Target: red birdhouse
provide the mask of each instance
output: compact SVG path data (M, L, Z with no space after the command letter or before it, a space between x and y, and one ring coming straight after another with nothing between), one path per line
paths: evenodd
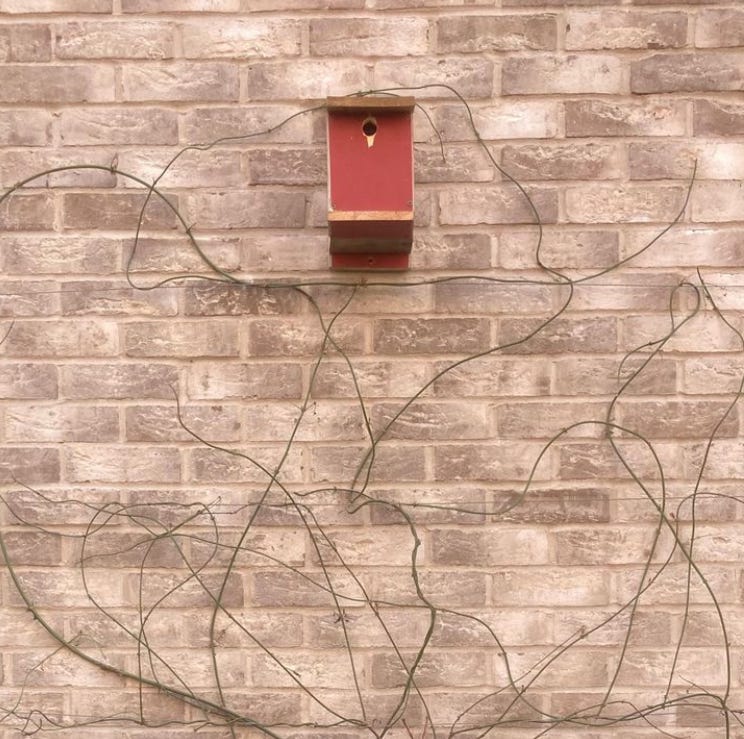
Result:
M333 269L348 270L406 270L413 237L413 180L412 115L415 104L414 97L349 96L327 98L328 122L329 224L331 263Z

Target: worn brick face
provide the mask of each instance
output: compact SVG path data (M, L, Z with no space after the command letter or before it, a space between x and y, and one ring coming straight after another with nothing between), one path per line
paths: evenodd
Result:
M20 595L6 567L0 574L0 704L9 709L0 736L57 730L68 738L184 739L196 730L206 738L358 739L369 734L399 739L466 734L522 739L545 732L577 739L639 739L663 733L701 739L725 734L720 696L734 719L742 709L744 662L741 483L744 478L741 400L744 225L743 10L740 3L682 0L0 0L0 189L34 178L0 205L0 530L23 591L44 618L86 655L163 681L156 689L87 664L48 635ZM329 271L326 97L380 89L382 95L413 94L415 221L410 267L406 272ZM165 194L151 197L139 234L136 226L151 181ZM383 151L384 128L366 148L373 162ZM731 659L729 684L718 607L725 621Z

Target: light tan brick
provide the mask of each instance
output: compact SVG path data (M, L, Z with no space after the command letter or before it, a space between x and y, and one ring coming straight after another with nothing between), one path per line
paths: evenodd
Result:
M435 448L435 480L473 480L496 481L521 480L528 476L543 446L537 443L506 441L498 440L489 444L443 445ZM544 461L535 472L535 479L541 480L546 478L548 465Z
M147 398L174 399L174 389L178 387L178 371L176 367L162 364L66 364L61 369L60 394L69 399L143 399Z
M453 16L437 21L437 50L441 53L485 52L531 50L552 50L556 48L557 30L557 16L545 14L541 15Z
M549 568L542 567L536 571L523 568L519 569L499 571L493 575L494 604L498 606L536 606L540 607L559 606L590 606L605 605L609 603L609 574L598 568L555 567Z
M164 447L102 446L97 445L88 447L81 446L74 448L69 446L64 449L64 462L67 479L72 482L132 483L151 482L165 483L179 481L181 477L181 467L179 451L173 447Z
M362 65L350 65L340 60L333 59L324 61L303 59L295 61L279 62L260 62L251 65L247 72L247 94L249 100L276 100L276 90L280 89L284 100L300 98L302 100L325 97L329 95L343 95L355 92L366 87L367 75Z
M189 101L197 99L201 102L210 101L237 101L239 92L238 69L232 64L214 62L194 62L178 61L170 64L132 65L125 66L122 70L122 84L124 100L136 102L159 101Z
M8 447L0 450L0 481L4 483L18 484L19 480L22 484L29 485L36 483L51 483L60 481L60 464L59 451L53 448L35 447Z
M370 415L372 428L378 433L385 429L385 438L392 439L480 439L488 437L489 427L486 410L481 404L457 402L446 403L426 401L414 403L402 412L401 404L386 403L373 405Z
M551 400L550 402L516 403L508 403L498 404L495 408L495 413L498 435L502 438L534 439L539 438L550 439L561 430L586 421L604 419L607 409L606 404L584 402L578 403L571 402L567 403ZM594 437L603 435L603 428L591 425L583 425L571 430L571 436Z
M42 230L52 230L54 226L54 199L52 195L47 193L21 194L14 193L12 197L7 198L0 206L0 221L5 231Z
M51 60L51 35L49 27L44 25L18 24L12 24L0 29L0 57L4 63L12 63L47 62Z
M542 329L542 323L534 319L509 318L501 320L499 324L499 342L509 353L539 353L558 354L566 352L583 353L614 351L617 345L617 330L615 318L608 316L598 316L594 318L558 318Z
M320 18L310 20L310 54L316 56L340 56L344 55L384 57L418 55L427 52L429 24L425 18L405 17L388 19L384 18L356 19L352 18Z
M443 687L455 683L464 687L484 685L487 680L487 669L486 655L482 652L468 652L464 651L439 653L430 650L418 664L414 674L417 687ZM372 685L383 688L401 687L407 683L409 673L406 668L412 669L416 655L377 654L372 656L371 673Z
M546 533L535 528L526 528L512 529L505 527L490 527L476 531L461 529L433 529L430 534L431 542L432 562L437 565L483 568L522 565L540 565L548 563L548 538Z
M744 200L744 186L739 180L730 182L701 182L695 198L692 202L692 216L695 221L701 222L715 222L740 221L742 204Z
M257 18L249 21L232 20L228 21L213 20L208 24L191 21L180 26L184 54L185 58L210 58L249 59L299 55L301 46L301 24L295 20Z
M657 12L629 11L602 9L603 10L572 11L567 14L566 48L571 50L590 49L601 49L648 48L653 49L682 47L686 45L688 16L681 12Z
M379 319L374 322L374 346L376 352L392 354L404 354L415 353L419 354L476 352L485 350L489 344L490 335L488 321L481 318L430 318L428 319Z
M123 13L150 13L207 11L218 13L228 13L238 11L240 7L240 0L122 0L121 4Z
M256 399L274 398L279 399L300 398L302 389L302 374L300 365L285 362L253 364L229 364L205 362L193 363L189 372L188 391L191 398L203 400Z
M117 440L119 431L118 412L113 407L59 406L6 406L4 417L5 439L12 442L111 442Z
M305 221L305 197L303 193L292 191L228 191L224 192L205 192L192 195L189 200L188 211L191 220L198 222L202 228L230 229L241 228L298 228L303 226Z
M114 77L113 68L76 65L40 66L6 65L0 72L0 101L7 103L53 104L91 102L110 102L114 100Z
M363 440L366 435L363 425L363 419L357 405L346 403L333 403L321 401L311 403L303 415L296 404L254 403L246 407L243 412L244 425L254 440L261 441L283 441L295 434L296 441L333 441L346 440L350 442Z
M744 45L744 12L740 9L735 8L727 9L704 9L697 15L695 33L695 46L700 47L737 47Z
M744 81L744 56L731 52L726 53L670 54L654 55L631 63L631 93L682 92L733 90L740 90Z
M502 94L581 94L592 93L621 94L627 92L622 61L615 55L587 55L512 57L505 60L502 71Z
M242 446L237 449L231 447L230 451L238 451L237 455L218 449L196 448L189 454L190 478L197 483L212 483L216 482L235 483L258 482L267 485L275 474L276 466L282 459L284 445L270 447ZM278 479L283 482L297 483L303 479L303 457L296 447L283 463Z
M708 135L730 136L741 135L744 131L744 106L735 102L708 100L701 99L693 102L693 124L695 136Z
M448 56L440 58L404 59L393 61L380 61L374 64L373 83L375 88L402 87L415 87L421 85L435 85L430 89L417 91L418 96L433 97L447 96L446 91L435 86L440 82L453 86L466 98L489 98L493 95L495 74L493 63L487 59Z
M118 348L117 328L113 323L83 320L73 321L68 320L39 322L23 321L16 321L4 345L5 352L10 356L19 357L103 357L116 355Z
M26 0L0 0L0 12L11 14L21 14L36 13L40 14L55 13L68 13L73 12L107 14L112 12L112 0L38 0L31 10Z
M537 222L534 212L523 194L511 185L505 184L477 190L469 189L448 190L441 193L439 200L440 222L446 225L503 224L528 224ZM554 189L530 187L527 191L541 220L547 223L554 223L558 217L558 192Z
M619 222L638 223L653 221L670 222L678 215L685 198L685 190L681 187L644 185L614 186L585 186L569 187L566 192L566 207L569 220L576 223L615 223Z
M124 328L124 344L126 355L133 357L170 357L193 358L216 356L237 356L239 349L237 327L234 323L224 321L220 322L215 321L208 325L200 323L142 322L128 323Z
M55 25L55 56L59 59L101 59L120 58L161 59L172 58L174 49L172 28L167 24L147 22L85 23L72 23Z
M181 423L204 439L213 442L233 442L239 440L241 427L239 409L233 406L213 406L195 405L181 406L179 420L175 403L165 406L161 405L133 406L126 409L125 420L127 441L140 442L196 442L195 438L182 427Z
M507 100L499 100L494 104L472 107L473 123L462 106L443 105L435 110L435 121L445 140L452 141L472 141L474 137L472 128L474 124L481 137L486 140L495 140L511 138L552 138L558 135L558 103L550 100Z
M146 194L110 193L66 193L62 195L63 225L65 229L115 229L135 232L146 200ZM171 196L166 203L161 197L153 196L147 202L144 212L143 223L145 227L160 229L174 229L177 222L173 208L177 208L177 199Z
M301 356L315 355L323 346L324 332L316 320L302 317L262 318L254 320L248 328L248 349L253 357ZM353 318L338 322L332 328L332 337L345 352L356 354L363 352L366 338L366 324ZM326 350L333 350L333 346L325 346Z
M686 128L686 106L682 101L654 99L640 101L626 100L616 101L597 99L568 100L564 103L566 119L566 136L571 137L600 136L667 136L684 135Z
M311 471L314 482L337 482L349 485L358 472L363 480L366 476L367 467L361 465L372 463L370 475L372 480L379 482L406 481L417 481L423 479L425 475L424 447L418 446L398 447L383 443L376 447L373 461L369 454L369 448L349 445L319 446L313 449L311 455Z

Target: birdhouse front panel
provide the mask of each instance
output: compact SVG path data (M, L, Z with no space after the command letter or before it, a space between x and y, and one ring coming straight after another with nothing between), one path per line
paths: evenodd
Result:
M332 267L338 269L406 269L413 236L413 171L412 114L415 102L411 97L354 97L328 98L328 117L329 229L331 245Z

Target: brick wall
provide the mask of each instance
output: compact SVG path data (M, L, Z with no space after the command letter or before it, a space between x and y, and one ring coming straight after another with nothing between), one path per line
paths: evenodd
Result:
M0 187L43 173L0 203L0 476L5 567L0 586L1 739L34 732L67 737L285 737L293 739L456 736L630 738L663 735L695 739L744 736L734 711L743 707L742 505L744 450L737 397L744 372L741 310L744 306L744 7L736 0L0 0ZM377 88L428 85L416 94L416 238L408 274L360 276L327 272L325 112L316 109L276 124L330 96ZM184 146L267 131L184 152L163 176L140 222L144 188ZM443 83L462 94L498 171L478 145L465 108ZM540 253L533 210L510 176L526 189L544 225Z

